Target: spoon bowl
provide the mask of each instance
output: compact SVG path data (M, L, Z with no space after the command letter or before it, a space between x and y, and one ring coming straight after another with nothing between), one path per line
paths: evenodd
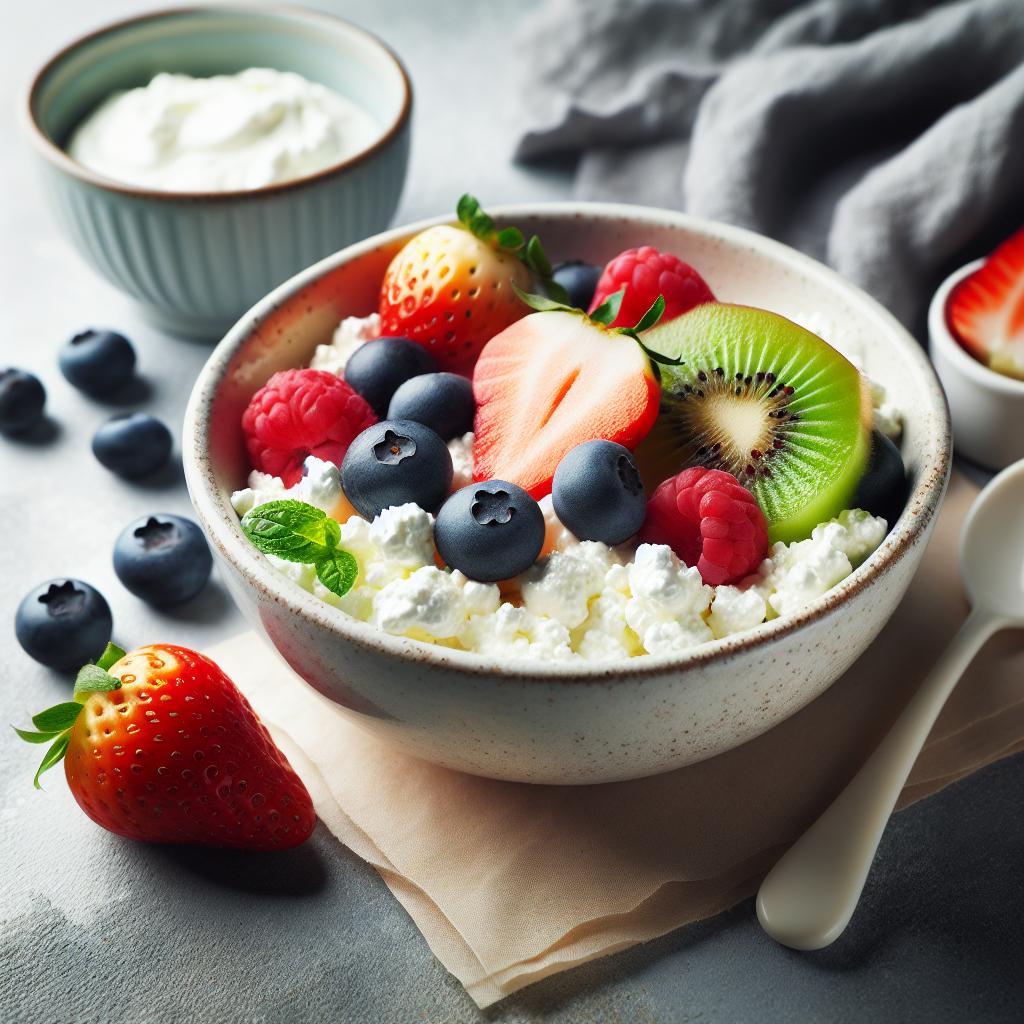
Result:
M981 493L969 512L963 527L960 550L960 569L963 582L973 607L987 609L1002 618L1024 622L1024 460L1014 463L994 478Z

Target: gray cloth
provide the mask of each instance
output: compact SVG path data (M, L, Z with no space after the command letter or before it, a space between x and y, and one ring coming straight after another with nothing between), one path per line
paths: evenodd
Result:
M1024 0L970 0L939 5L910 0L549 0L523 25L519 51L527 74L522 95L524 131L515 154L524 161L578 153L577 197L620 200L670 207L746 226L781 239L825 261L873 294L910 326L919 328L929 295L945 273L989 248L1024 223Z

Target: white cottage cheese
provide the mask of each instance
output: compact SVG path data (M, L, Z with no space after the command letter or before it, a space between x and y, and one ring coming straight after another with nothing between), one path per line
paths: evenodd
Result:
M113 93L75 130L68 147L69 155L82 165L115 180L142 187L181 192L214 192L258 188L303 177L336 164L369 146L382 131L371 115L342 95L293 73L264 68L251 68L236 74L197 78L182 74L158 73L146 86Z
M748 630L767 619L796 612L850 574L885 538L886 522L859 510L847 510L831 522L817 526L808 540L773 546L758 571L739 585L707 586L696 569L682 565L668 546L641 544L634 552L576 540L549 513L549 527L560 543L502 593L498 586L468 580L461 572L440 570L434 559L433 517L412 503L384 510L371 524L355 515L341 525L341 545L358 559L359 573L353 589L340 599L318 583L314 569L268 556L273 565L296 584L360 620L370 622L387 633L463 649L494 657L544 661L574 659L609 661L646 654L672 653ZM336 467L310 456L302 480L288 489L277 479L254 471L247 487L231 496L238 514L281 497L307 501L327 511L341 498Z

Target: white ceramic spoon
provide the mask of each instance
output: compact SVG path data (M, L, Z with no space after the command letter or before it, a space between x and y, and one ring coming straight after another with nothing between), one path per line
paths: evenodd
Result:
M1017 461L999 474L980 493L966 516L960 539L960 571L972 609L953 641L873 754L834 802L777 863L761 884L757 899L757 916L766 932L783 945L802 950L820 949L838 939L853 915L882 834L909 773L950 693L979 649L992 634L1006 627L1024 627L1024 461Z

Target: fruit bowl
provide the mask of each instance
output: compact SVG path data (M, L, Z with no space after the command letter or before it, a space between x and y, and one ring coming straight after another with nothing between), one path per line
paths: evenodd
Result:
M647 244L676 253L698 267L720 300L774 309L826 337L884 385L905 416L902 450L910 481L907 507L878 550L848 578L802 610L739 634L673 655L651 655L612 664L508 662L388 635L323 603L279 574L246 539L229 499L245 483L249 465L239 421L252 395L278 370L304 365L344 316L374 312L384 270L403 242L432 221L381 234L326 258L275 290L241 319L216 348L194 386L186 417L183 447L187 479L195 509L234 597L248 619L293 670L346 716L404 751L449 768L507 780L561 784L603 783L656 774L713 756L761 734L824 692L874 639L904 594L923 554L948 478L952 447L945 399L924 352L888 312L832 271L787 247L744 230L661 210L606 204L569 203L501 208L494 215L542 237L552 258L605 261L626 247Z

